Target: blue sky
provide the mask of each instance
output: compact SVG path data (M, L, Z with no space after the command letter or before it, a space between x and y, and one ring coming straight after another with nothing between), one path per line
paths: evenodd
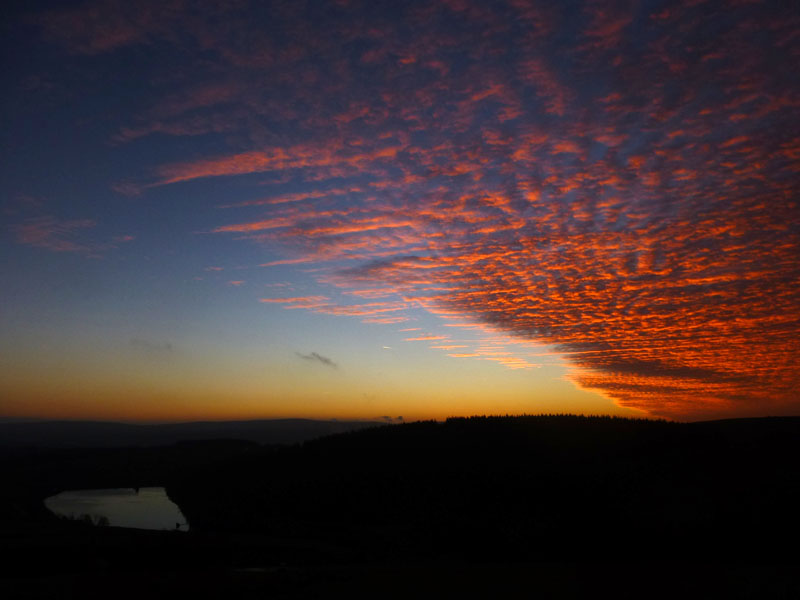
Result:
M1 412L8 415L153 420L279 416L440 418L456 414L564 412L605 413L685 419L797 413L797 319L800 312L797 110L798 23L788 3L726 1L684 2L357 2L180 2L18 3L3 25L2 221L0 274L5 282L0 316Z

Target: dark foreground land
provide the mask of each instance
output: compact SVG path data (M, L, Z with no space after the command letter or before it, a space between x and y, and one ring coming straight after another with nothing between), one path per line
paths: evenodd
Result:
M577 598L609 593L622 598L722 597L729 598L800 598L800 469L800 418L774 418L685 424L623 419L546 416L456 419L369 428L287 446L235 440L196 441L153 447L59 449L6 447L2 454L3 497L0 503L0 541L7 557L0 564L3 597L255 597L512 597ZM43 509L42 498L65 489L142 486L163 484L191 523L191 533L137 531L58 520Z

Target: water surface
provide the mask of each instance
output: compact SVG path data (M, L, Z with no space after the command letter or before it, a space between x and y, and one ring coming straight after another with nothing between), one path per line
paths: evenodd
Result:
M187 521L177 505L170 500L163 487L144 487L138 489L128 488L81 490L65 491L44 500L45 506L56 515L79 519L88 514L94 522L107 519L107 525L143 529L188 531L189 527Z

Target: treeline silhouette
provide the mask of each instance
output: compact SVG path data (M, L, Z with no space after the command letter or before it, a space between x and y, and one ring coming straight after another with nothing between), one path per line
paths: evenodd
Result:
M271 448L232 457L208 470L201 465L183 471L168 484L168 493L179 503L194 531L256 534L283 538L320 540L345 547L363 557L469 556L484 559L544 558L553 559L607 556L785 558L783 541L791 543L800 531L797 507L800 503L800 478L797 467L800 426L798 417L688 423L569 415L538 416L474 417L384 426L322 438L291 447Z
M142 424L94 421L0 421L0 451L16 448L105 448L165 446L188 440L208 440L212 439L245 440L265 444L292 444L322 436L378 425L379 421L352 421L297 419L262 419L239 421L215 421L155 424Z

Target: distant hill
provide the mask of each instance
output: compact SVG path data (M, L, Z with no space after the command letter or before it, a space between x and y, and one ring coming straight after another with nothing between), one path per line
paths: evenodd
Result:
M536 417L474 417L386 426L321 438L298 446L229 458L222 464L181 471L167 488L197 531L257 532L289 538L319 538L364 549L365 555L416 556L427 554L502 557L657 557L774 556L790 546L795 557L800 529L800 474L796 460L800 453L800 417L681 423L601 417L540 416Z
M378 422L298 419L268 419L260 420L195 422L151 425L93 421L0 421L0 447L59 448L109 448L133 446L162 446L184 441L224 439L229 440L244 440L265 444L293 444L332 434L347 432L383 424Z
M141 597L158 590L161 595L204 597L478 597L631 598L799 598L800 524L800 418L763 418L692 423L570 416L462 418L365 428L366 423L287 421L139 426L94 423L103 433L92 441L108 446L108 436L117 431L117 443L162 442L182 438L184 442L160 446L28 448L10 446L0 454L0 548L7 550L0 564L0 585L7 597L50 597L56 592L82 598ZM191 533L137 531L61 520L48 512L41 500L62 490L146 486L163 485L190 521ZM229 439L237 431L249 438L276 429L311 436L330 426L362 428L290 445L266 445Z

